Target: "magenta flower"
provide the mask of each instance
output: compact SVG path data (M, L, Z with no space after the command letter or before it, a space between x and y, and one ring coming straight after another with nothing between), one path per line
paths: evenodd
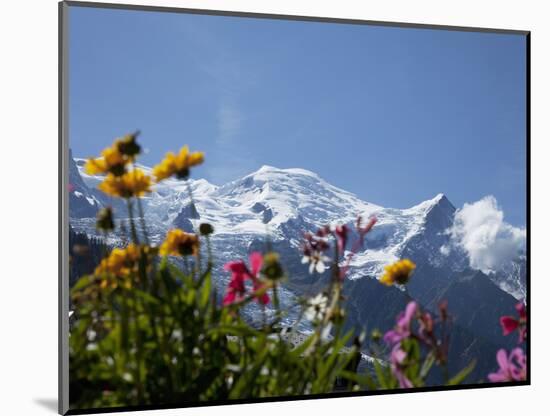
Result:
M250 254L249 259L250 264L251 268L251 272L250 274L252 279L256 279L257 278L262 266L263 262L263 257L261 253L259 252L254 252Z
M245 285L245 281L248 276L248 271L246 266L244 262L242 260L226 263L224 266L224 270L231 272L231 277L227 289L226 294L223 300L223 305L228 305L242 300L246 291Z
M520 302L516 305L516 309L518 313L518 318L510 316L504 316L500 318L500 322L503 331L503 335L508 335L518 329L519 337L519 343L523 342L526 338L527 328L526 330L527 316L525 306L523 302Z
M390 357L390 362L392 373L395 376L399 383L399 388L412 388L413 386L412 382L407 378L403 371L403 363L406 357L406 352L401 349L399 345L396 345L392 350Z
M500 318L500 322L503 330L503 335L508 335L514 331L518 328L519 324L518 320L510 316L504 316Z
M269 294L265 291L261 294L256 294L255 297L256 301L261 304L264 305L268 304L270 300ZM265 284L256 279L253 283L253 288L254 292L256 292L262 290L267 287Z
M400 313L395 327L384 335L384 341L390 345L394 345L400 342L411 335L410 327L411 321L415 314L417 310L418 306L416 302L410 301L406 307L405 311Z
M521 348L516 348L508 355L504 349L499 350L496 355L496 359L500 369L497 372L488 374L488 379L492 382L497 382L518 381L525 380L527 371L526 368L526 356Z
M338 250L340 254L343 254L347 241L348 232L348 228L347 225L343 224L344 225L338 225L334 228L334 232L336 237Z
M432 344L431 340L433 336L434 324L434 320L429 312L425 312L420 314L419 321L419 336L424 342L428 344Z
M264 288L264 284L260 281L258 276L263 263L263 257L261 253L257 252L252 252L249 257L250 270L242 260L229 262L224 265L224 270L231 272L231 277L223 301L223 305L226 306L241 301L246 293L245 281L249 279L253 282L253 292ZM263 294L257 296L256 300L264 305L268 303L270 299L268 294L264 292Z

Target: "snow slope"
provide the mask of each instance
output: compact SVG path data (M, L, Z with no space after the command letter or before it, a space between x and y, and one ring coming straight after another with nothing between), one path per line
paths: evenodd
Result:
M330 184L314 173L303 169L281 169L270 166L263 166L257 171L222 186L216 186L203 179L190 179L186 181L168 179L154 186L154 192L142 199L150 237L153 242L160 242L168 229L176 226L189 230L196 229L201 222L210 222L214 227L213 243L221 257L220 263L239 257L244 257L251 247L257 247L268 239L289 253L298 252L303 233L327 224L344 223L353 224L359 214L365 219L375 216L378 221L372 232L367 236L366 245L353 259L348 278L378 277L386 265L402 257L411 257L421 269L433 268L448 273L464 269L467 265L465 254L451 247L447 230L452 223L455 209L445 195L441 194L408 209L385 208L362 200L355 195ZM77 191L85 198L97 205L114 204L117 215L123 219L126 215L125 207L116 201L98 197L95 189L102 178L88 175L83 171L84 159L75 159L76 172L71 172L73 182L80 184ZM525 293L523 280L520 275L525 272L521 258L517 264L508 266L494 278L501 288L519 298ZM82 210L71 217L71 223L76 230L96 234L93 210ZM145 166L139 166L149 173L151 169Z

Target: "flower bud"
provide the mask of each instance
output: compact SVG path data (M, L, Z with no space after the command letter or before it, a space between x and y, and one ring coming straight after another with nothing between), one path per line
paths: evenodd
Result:
M382 338L382 334L379 329L374 329L371 333L371 337L372 341L377 342L379 342Z
M214 231L214 229L212 225L207 223L201 223L199 227L199 231L201 235L206 236L212 234Z
M277 280L284 277L284 271L281 264L279 260L279 255L274 252L269 252L264 255L264 266L262 271L266 278L273 280Z
M113 230L114 228L113 213L111 207L101 208L97 215L96 226L97 229L107 232Z
M137 136L139 135L139 131L134 132L136 133L129 134L118 140L117 143L118 151L122 154L131 158L135 156L140 153L141 149L140 145L136 141Z

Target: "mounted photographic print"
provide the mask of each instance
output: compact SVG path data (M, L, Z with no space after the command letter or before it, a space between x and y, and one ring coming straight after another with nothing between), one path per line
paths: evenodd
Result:
M60 409L61 414L170 408L529 384L529 32L321 18L75 2L60 2Z

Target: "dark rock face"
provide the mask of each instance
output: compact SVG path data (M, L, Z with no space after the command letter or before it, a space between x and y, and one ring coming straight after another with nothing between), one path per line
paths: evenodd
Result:
M396 317L404 310L407 304L411 299L406 293L394 287L388 287L381 284L374 279L366 278L345 281L344 288L344 295L346 299L346 310L348 318L346 325L348 329L353 329L358 333L365 328L369 333L376 328L382 331L391 329L395 324Z
M189 219L200 219L200 215L196 207L193 203L188 203L187 205L183 206L177 216L174 220L173 225L178 228L190 233L195 231L192 223Z
M251 211L255 213L263 215L262 216L262 222L265 224L269 223L273 217L273 211L271 208L264 204L257 202L251 207Z
M187 203L189 204L183 206L180 211L176 220L176 222L178 218L199 219L201 218L199 213L194 203Z
M441 251L441 247L450 247L450 237L446 232L453 223L456 209L443 194L439 201L427 214L423 230L408 241L404 249L401 257L413 259L417 267L413 278L408 285L408 290L413 297L423 303L428 302L447 285L451 274L455 271L467 267L467 262L464 254L452 250L445 256Z
M504 347L512 347L518 339L510 336L504 337L499 323L500 317L504 315L514 315L517 301L514 297L503 291L492 282L489 277L480 271L472 270L465 270L452 276L450 284L440 293L439 298L435 298L427 306L432 309L436 307L435 303L445 299L448 303L448 310L455 320L456 324L468 329L474 335Z
M265 224L269 223L273 217L273 212L270 208L263 211L262 218L262 222Z
M251 211L255 213L260 213L266 210L266 206L264 204L257 202L251 207Z

